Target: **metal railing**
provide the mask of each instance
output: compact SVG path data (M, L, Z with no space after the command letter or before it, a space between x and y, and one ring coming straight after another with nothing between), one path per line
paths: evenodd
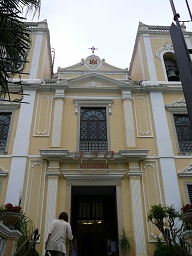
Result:
M21 245L13 255L14 256L18 256L20 255L25 256L29 255L29 252L31 252L30 256L31 255L35 255L35 249L36 241L39 239L40 235L38 233L38 229L35 229L31 234Z
M176 234L174 234L174 240L172 237L170 232L168 231L170 230L166 230L166 237L169 242L170 249L172 256L176 256L173 253L173 246L175 246L182 252L183 256L191 256L192 254L192 244L185 240L182 236L182 235L180 236Z
M80 140L80 150L83 151L106 151L108 149L108 145L107 141L102 140L104 141L95 140L97 141L86 140L82 140L81 142Z

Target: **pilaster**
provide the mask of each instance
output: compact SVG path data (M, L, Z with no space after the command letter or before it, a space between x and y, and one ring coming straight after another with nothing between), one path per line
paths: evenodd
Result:
M134 163L129 163L129 170L127 174L130 180L131 200L131 206L133 222L134 237L135 245L135 255L138 256L146 256L147 254L146 249L146 245L144 227L143 211L142 204L142 200L140 182L142 175L142 174L139 167L139 163L133 162Z
M130 91L122 91L123 106L124 114L124 119L125 133L126 143L126 147L136 147L135 136L135 130L133 116L133 110L132 99L133 99Z
M45 213L46 211L45 218L45 225L44 242L46 241L49 231L52 221L57 218L56 213L57 207L57 203L58 185L58 179L60 174L59 169L59 162L57 161L50 161L49 164L48 170L46 171L47 185L47 193L46 208Z
M36 93L36 91L31 89L31 90L24 91L24 94L27 93L24 97L24 101L28 102L30 104L21 104L20 109L18 122L17 127L16 134L13 145L12 159L10 168L8 184L5 202L6 203L18 204L23 191L23 185L25 173L29 147L30 141L30 136L34 105Z
M63 114L63 109L65 93L64 90L61 90L57 89L54 97L55 99L54 113L53 124L52 134L51 143L51 147L61 147L61 138L62 132Z

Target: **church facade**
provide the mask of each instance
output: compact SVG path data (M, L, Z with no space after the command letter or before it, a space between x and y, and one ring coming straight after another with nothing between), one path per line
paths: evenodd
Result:
M28 55L29 63L25 66L23 74L14 78L12 82L22 80L25 95L23 99L26 103L0 101L0 204L11 203L17 205L20 200L24 211L33 221L40 233L37 249L40 255L44 255L44 246L52 220L56 218L62 210L68 212L74 238L74 250L79 256L92 255L110 255L117 256L122 255L119 243L123 230L131 239L130 255L145 256L153 256L155 235L159 235L158 230L146 220L151 204L173 205L180 208L186 203L192 203L192 135L187 110L168 26L149 26L139 22L134 49L129 70L113 66L95 54L93 46L91 55L69 67L58 68L57 73L53 75L51 51L47 21L37 23L28 24L32 37L32 46ZM192 49L192 33L181 26L188 48ZM10 83L10 88L16 90L15 86Z

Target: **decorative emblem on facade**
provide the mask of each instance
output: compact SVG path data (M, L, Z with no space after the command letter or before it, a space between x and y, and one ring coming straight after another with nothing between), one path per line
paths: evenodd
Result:
M101 87L102 85L103 84L93 81L90 82L86 84L85 83L85 87Z
M101 67L102 62L100 58L98 56L94 55L92 55L88 56L85 60L85 65L88 69L92 70L96 70Z

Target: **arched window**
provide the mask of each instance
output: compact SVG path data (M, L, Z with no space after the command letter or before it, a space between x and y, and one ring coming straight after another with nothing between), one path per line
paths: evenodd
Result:
M177 65L176 60L174 53L170 52L166 52L163 56L164 61L165 65L165 67L167 75L168 81L180 81L179 72Z

